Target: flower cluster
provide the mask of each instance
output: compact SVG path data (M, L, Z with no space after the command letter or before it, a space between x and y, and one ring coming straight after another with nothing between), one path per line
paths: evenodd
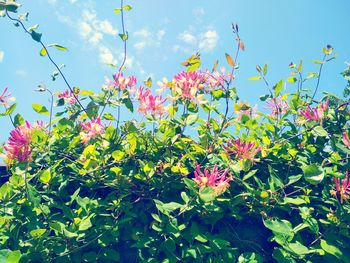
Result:
M284 114L288 111L289 107L289 106L286 100L284 100L280 95L279 97L273 98L268 101L267 100L266 106L270 109L272 110L271 115L276 116L277 116L280 114Z
M315 120L319 121L323 119L325 113L328 108L328 104L329 104L328 100L324 103L321 102L316 108L311 108L309 105L305 110L301 110L300 113L305 119L310 120Z
M92 119L91 122L87 122L83 123L80 124L83 130L84 131L80 132L80 136L83 143L86 144L88 143L90 139L94 138L99 135L101 135L104 133L105 127L106 126L102 125L100 117L95 119Z
M5 151L6 151L5 160L7 163L11 163L15 160L22 162L30 161L31 154L32 150L30 146L32 135L35 130L42 129L44 126L42 122L38 122L32 126L27 121L23 124L18 126L10 132L10 137L4 147Z
M158 116L160 117L164 114L166 109L164 105L163 105L167 99L163 99L160 95L153 96L150 89L145 89L141 86L137 93L137 98L139 102L140 106L139 105L138 111L144 113L145 115L149 114L154 117Z
M201 170L201 169L200 165L197 165L196 169L194 172L195 177L194 180L200 187L204 187L207 186L212 188L219 194L223 192L230 186L229 183L232 179L232 178L227 176L228 172L228 170L220 171L217 166L216 164L211 170L207 168L204 169L204 174Z
M132 89L136 87L136 82L137 84L136 78L135 76L125 77L124 76L122 72L117 73L119 74L114 74L113 77L113 82L110 84L115 88L120 88L121 90Z
M335 184L335 190L331 190L331 194L337 198L338 195L340 198L340 203L343 203L344 199L346 202L349 198L350 194L350 181L348 175L348 170L346 173L345 179L333 178L333 180Z
M179 99L186 100L194 101L202 104L206 102L204 98L204 94L199 92L204 91L205 83L205 73L195 71L191 72L187 72L183 71L174 76L174 79L170 82L164 79L164 83L158 83L162 88L169 87L172 91L172 95L170 99L175 101Z
M234 154L237 159L239 159L248 160L252 162L256 161L255 156L261 151L261 147L256 147L255 142L244 142L239 139L235 140L236 139L233 139L227 143L227 146L223 146L223 147L227 152L230 155Z
M73 92L72 92L68 90L63 91L65 92L61 92L57 94L57 97L61 99L64 99L65 103L72 105L76 104L77 102L76 96L74 96Z
M15 97L11 97L11 92L7 93L8 89L8 87L6 87L0 96L0 104L1 104L6 108L8 108L9 107L11 103L15 101Z
M212 88L216 87L220 87L222 88L231 80L229 79L233 79L231 72L227 72L226 74L226 71L224 67L222 67L221 66L220 71L216 70L212 73L208 72L210 71L205 72L205 76L207 85Z

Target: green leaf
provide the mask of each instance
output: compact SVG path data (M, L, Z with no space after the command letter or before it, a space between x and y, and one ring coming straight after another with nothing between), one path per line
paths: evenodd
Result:
M104 120L115 120L115 117L110 113L104 113L102 117Z
M47 51L46 48L43 47L40 51L40 56L44 56L43 57L47 55Z
M42 34L40 33L38 33L33 30L31 33L31 35L32 39L36 41L36 42L40 42L41 40Z
M190 114L186 117L185 121L185 125L189 125L188 126L195 124L198 119L198 114Z
M190 199L187 194L186 192L181 192L181 197L186 204L189 203Z
M18 114L16 114L14 118L14 125L16 126L24 124L24 117L23 119L22 115Z
M87 105L86 110L87 114L90 119L95 118L98 116L99 106L92 101Z
M289 237L293 237L294 235L290 222L286 220L274 219L265 219L267 220L263 220L264 225L275 233L278 234Z
M119 37L124 41L128 40L128 33L124 33L126 34L119 34Z
M112 11L116 14L118 14L123 10L121 8L117 8Z
M117 150L113 152L112 155L113 159L117 161L119 161L123 159L125 155L125 152L118 150Z
M324 137L328 136L328 132L321 126L316 126L312 131L313 134L320 137Z
M50 115L48 109L44 106L40 104L32 104L32 107L34 110L36 112L43 115L48 116Z
M287 80L287 82L292 83L293 83L297 82L297 78L293 76L289 77Z
M203 187L205 188L201 188L199 192L199 197L205 202L210 202L214 200L215 200L216 196L215 192L214 191L211 187Z
M36 239L42 236L46 231L46 229L37 229L30 231L30 235L34 238Z
M84 217L79 224L79 231L84 231L90 228L91 226L92 228L91 220L90 220L93 215L88 216L90 217Z
M69 50L65 47L58 44L49 44L48 47L52 47L60 51L67 51Z
M304 165L301 167L304 173L304 177L306 181L310 183L316 185L323 181L324 176L324 172L323 169L316 164L312 164L310 165Z
M259 255L254 252L244 252L246 253L242 253L238 258L238 263L261 263L263 262L263 258Z
M44 184L48 184L50 182L51 178L51 172L49 167L48 169L47 169L43 171L39 174L39 181L43 183Z
M330 244L325 240L321 239L320 244L321 247L325 252L334 256L340 260L343 258L343 254L341 250L335 246Z
M5 112L0 114L0 116L7 116L12 114L15 110L17 106L17 104L15 103L13 104L9 107L7 108Z
M125 5L124 7L123 5L123 9L127 11L130 11L132 8L133 7L129 5Z
M22 5L12 1L10 2L9 0L7 3L3 1L0 1L0 10L4 10L5 9L9 12L11 12L16 13L18 8Z
M283 86L283 82L281 79L274 87L274 89L273 87L276 97L279 96L282 90Z
M13 251L8 254L7 258L6 263L18 263L20 261L21 257L22 256L20 251L18 250L14 251Z
M28 191L28 198L30 202L32 202L35 207L38 207L41 201L41 198L39 192L31 185L29 183L27 187Z
M248 80L255 81L261 80L261 76L251 76L253 77L249 77Z

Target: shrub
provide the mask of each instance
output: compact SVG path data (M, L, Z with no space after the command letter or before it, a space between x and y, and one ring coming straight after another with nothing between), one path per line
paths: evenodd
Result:
M259 113L256 108L238 100L236 89L232 85L237 68L231 56L226 54L229 71L219 71L216 64L211 71L199 69L200 58L197 53L183 63L187 70L174 75L173 79L158 84L166 91L163 95L153 93L151 80L146 81L146 87L138 87L135 76L129 76L120 69L99 93L71 88L54 96L56 113L40 104L32 104L37 113L50 116L50 122L27 123L19 113L12 118L16 106L6 88L0 97L0 102L4 107L3 116L10 116L15 126L2 150L11 176L0 188L0 260L10 262L136 262L349 262L349 207L350 183L348 178L350 145L347 125L349 120L348 101L326 92L320 101L315 101L315 91L304 90L303 83L309 79L304 76L302 65L290 64L291 75L287 80L297 86L295 93L283 93L284 79L269 89L269 94L261 97L268 110ZM0 9L22 26L23 22L9 15L18 8L17 3L0 1ZM142 121L131 120L121 121L121 111L136 111L146 116ZM258 75L251 80L266 79L268 67L257 66ZM332 47L323 48L325 59L318 64L323 65L332 59ZM238 52L245 48L234 24L233 31L237 36ZM35 41L42 43L40 34L28 30ZM342 73L349 80L349 68ZM322 66L319 73L309 77L320 78ZM40 92L52 92L41 86ZM48 52L44 44L42 55ZM124 44L128 38L121 36Z

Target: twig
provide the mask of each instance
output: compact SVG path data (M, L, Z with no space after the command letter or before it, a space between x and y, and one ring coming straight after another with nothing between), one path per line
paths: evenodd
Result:
M71 86L68 82L65 76L58 65L55 63L50 54L44 43L40 40L38 40L38 41L44 49L48 57L51 62L55 67L62 77L66 85L69 89L70 91L73 95L75 99L84 112L87 114L87 113L84 107L81 103L78 98L75 94ZM24 25L21 20L14 18L10 16L7 10L6 9L6 14L9 19L16 22L21 25L21 26L26 33L30 35L33 35L27 29Z

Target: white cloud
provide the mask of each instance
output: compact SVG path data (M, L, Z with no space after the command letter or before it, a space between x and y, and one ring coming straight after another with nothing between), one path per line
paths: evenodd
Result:
M104 33L106 34L115 35L117 34L117 32L113 27L111 23L107 20L104 20L99 22L99 30Z
M5 55L4 51L1 51L0 49L0 64L2 62L4 58L4 53Z
M180 33L178 37L184 44L181 45L177 44L173 46L173 51L176 52L181 51L185 53L192 52L196 50L194 49L200 50L204 52L209 52L213 50L217 45L219 38L219 36L216 30L210 28L206 31L200 33L196 33L194 27L190 26L189 29L184 31ZM193 47L189 48L189 45Z
M111 50L108 48L104 46L101 46L99 49L99 58L101 63L106 64L117 64L117 62Z
M155 32L151 32L151 31L145 28L144 28L140 30L133 33L133 34L136 39L136 41L134 45L134 49L141 50L147 47L159 47L166 33L167 32L163 29L159 30Z
M56 4L57 1L55 0L47 0L49 4L53 5Z
M87 38L90 34L92 31L92 27L87 23L83 21L78 24L78 26L80 35L84 38Z
M71 4L72 3L73 4L77 2L79 0L69 0ZM55 1L57 0L53 0Z
M218 32L217 34L216 30L209 30L200 35L199 48L199 49L207 52L212 50L216 47L219 37Z
M183 41L188 44L195 44L197 43L197 39L193 34L188 31L183 31L185 32L180 33L179 38Z

